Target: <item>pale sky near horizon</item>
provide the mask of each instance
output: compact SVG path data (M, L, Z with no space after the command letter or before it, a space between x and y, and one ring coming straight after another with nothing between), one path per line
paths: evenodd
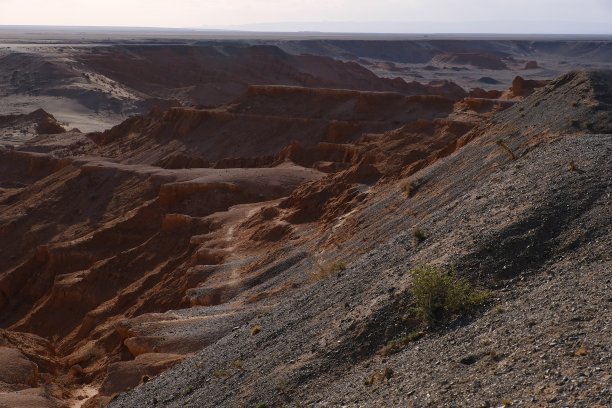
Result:
M286 22L304 22L295 26L297 30L326 28L325 22L351 22L345 28L352 30L363 27L363 31L396 32L402 30L401 26L390 26L383 22L433 22L432 28L450 26L456 32L476 32L480 29L496 28L495 21L518 22L515 32L528 32L538 27L536 22L550 22L542 30L555 30L559 33L571 33L579 31L577 27L588 30L589 24L612 33L612 0L265 0L106 0L102 1L62 0L0 0L0 25L54 25L207 28L235 27L266 23L265 27L273 30L277 27L293 27ZM408 24L405 32L411 32ZM415 29L423 26L414 25Z

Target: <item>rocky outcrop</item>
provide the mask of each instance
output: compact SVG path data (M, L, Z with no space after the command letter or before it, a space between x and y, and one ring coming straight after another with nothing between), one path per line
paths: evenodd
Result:
M99 396L106 396L110 397L122 392L127 391L141 384L146 382L162 372L184 360L184 356L172 354L154 353L139 354L134 360L118 362L110 365L100 388Z
M536 89L545 86L550 81L544 80L526 80L519 76L518 76L513 79L512 85L510 89L514 96L527 96L531 94Z
M17 349L4 347L0 347L0 382L7 384L21 385L25 385L31 388L37 388L39 380L38 366L29 360Z
M430 60L432 64L441 65L441 64L452 65L469 65L475 68L497 70L503 70L508 69L508 67L501 57L495 54L483 53L463 53L457 52L455 53L451 53L439 55Z
M51 385L52 379L59 371L61 365L56 356L54 348L50 342L33 334L6 330L0 330L0 404L12 407L56 407L61 406L61 399L69 393L68 389L63 389Z
M407 83L401 79L380 78L364 67L352 61L344 62L324 56L287 54L276 46L266 45L255 46L215 44L215 45L156 47L133 45L117 47L101 47L90 53L79 53L78 60L91 70L147 95L151 98L167 100L179 99L185 105L217 105L230 102L253 84L302 86L312 88L338 88L368 91L397 91L411 94L422 93L426 87L416 83ZM448 83L442 86L433 86L429 89L448 96L460 90ZM177 65L171 69L165 62L171 59Z
M494 99L498 99L502 94L502 92L497 90L485 90L481 88L474 88L469 92L468 97L475 98Z
M66 129L50 114L42 109L38 109L28 114L17 114L0 116L0 128L4 128L4 130L11 129L15 132L25 133L46 134L58 134L65 133Z
M263 167L272 165L285 148L296 143L307 148L322 142L335 143L353 143L364 133L379 133L396 128L402 124L417 119L426 119L446 117L453 112L456 98L434 94L415 95L407 96L400 93L384 92L369 92L339 89L319 89L267 85L263 86L251 86L244 95L225 107L212 109L172 108L164 112L156 111L145 116L133 118L105 132L88 135L100 148L100 153L124 162L154 164L169 168L209 167L216 168L241 167ZM449 84L439 84L443 87Z

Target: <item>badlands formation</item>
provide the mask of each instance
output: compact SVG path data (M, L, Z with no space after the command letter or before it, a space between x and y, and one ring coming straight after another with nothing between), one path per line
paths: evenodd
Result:
M572 406L605 407L611 405L611 316L612 42L605 40L307 40L287 39L103 41L103 39L0 43L0 407L193 407ZM455 271L457 278L486 294L477 307L433 321L418 314L414 269L424 264Z

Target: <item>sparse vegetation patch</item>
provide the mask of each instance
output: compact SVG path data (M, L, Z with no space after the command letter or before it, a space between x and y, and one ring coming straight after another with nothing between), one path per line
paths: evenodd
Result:
M223 369L220 369L216 370L212 373L214 377L221 379L226 379L232 377L233 375L230 371Z
M414 189L412 183L408 182L404 182L401 186L402 194L403 192L404 197L408 198L412 196L411 195Z
M346 269L346 263L337 261L330 263L324 264L318 263L316 270L312 274L312 281L315 282L334 276L340 272Z
M424 241L428 238L428 231L420 227L414 227L412 231L412 234L415 241L418 244Z
M580 357L586 356L588 353L587 349L583 347L581 347L575 352L575 356Z
M233 362L232 360L231 366L236 369L240 370L244 370L243 361L241 360L234 360Z
M369 377L364 380L364 385L369 386L380 384L387 382L392 378L393 374L393 370L389 367L385 367L384 369L376 372Z
M288 396L291 392L290 386L288 384L285 380L280 380L276 383L275 388L279 393L283 395Z
M428 265L422 265L410 271L413 281L411 291L417 313L423 321L430 324L445 320L451 316L468 312L481 305L490 297L488 292L475 289L470 283L463 279L459 278L454 270L449 272L440 267Z
M384 357L402 350L411 343L416 341L426 334L422 331L412 331L406 335L399 338L393 340L386 344L378 353Z

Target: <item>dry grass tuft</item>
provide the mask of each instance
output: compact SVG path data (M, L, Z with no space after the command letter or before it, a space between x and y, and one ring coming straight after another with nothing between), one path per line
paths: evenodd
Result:
M587 349L583 347L581 347L577 349L575 353L575 356L579 357L583 357L587 355L588 353Z
M512 160L517 160L517 156L514 153L507 145L503 140L499 140L495 143L500 147L507 153L508 153Z
M340 272L346 269L347 265L343 262L335 261L335 262L323 264L317 262L317 269L312 273L311 280L315 282L326 279L336 275Z
M251 328L250 332L252 336L256 335L261 332L262 328L260 325L256 325Z
M403 182L401 186L401 190L405 198L410 198L414 190L413 184L409 182Z
M386 367L384 369L376 372L364 381L364 385L369 386L380 384L383 384L386 380L387 382L393 377L393 369Z
M232 377L233 375L230 371L223 369L220 369L216 370L212 373L214 377L221 379L227 379Z
M422 331L413 331L402 337L393 340L388 343L377 353L384 357L399 352L411 343L416 341L426 334Z
M243 361L239 360L234 360L233 362L232 360L231 366L236 369L240 370L244 370Z

